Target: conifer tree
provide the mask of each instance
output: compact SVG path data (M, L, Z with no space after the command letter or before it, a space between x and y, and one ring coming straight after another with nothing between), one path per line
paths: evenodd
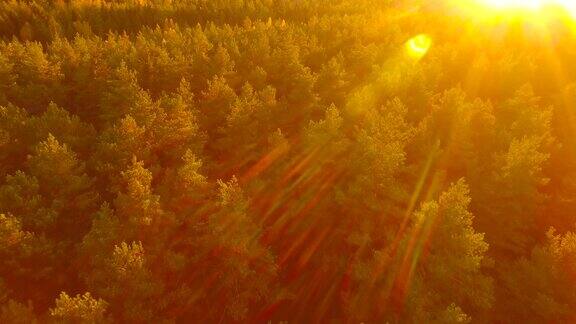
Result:
M106 302L100 299L94 299L89 292L82 295L78 295L74 297L71 297L63 291L56 301L56 306L50 310L50 315L55 318L63 322L92 323L103 323L105 319L105 314L107 306Z

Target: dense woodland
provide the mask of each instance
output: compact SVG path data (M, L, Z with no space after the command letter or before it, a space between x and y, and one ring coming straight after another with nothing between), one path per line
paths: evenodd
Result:
M3 0L0 7L0 323L281 323L575 323L576 315L576 35L564 19L547 22L544 27L524 17L487 22L439 1L333 0ZM424 32L434 41L427 55L418 59L406 54L406 40Z

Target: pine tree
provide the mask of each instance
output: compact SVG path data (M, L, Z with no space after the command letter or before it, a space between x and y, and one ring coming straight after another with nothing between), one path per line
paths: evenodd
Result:
M113 123L127 115L132 116L140 125L150 125L154 119L155 115L154 113L155 105L149 94L139 86L136 74L133 70L129 69L127 65L123 63L114 72L113 78L108 81L107 87L100 101L100 117L104 123Z
M95 323L101 323L105 322L105 314L107 306L107 303L101 299L95 299L88 293L71 297L63 291L56 300L56 304L54 308L50 310L50 315L60 321L67 323L84 323L88 324Z
M522 321L526 323L555 322L572 322L575 318L573 310L576 304L576 293L572 290L566 288L571 286L576 274L576 265L574 257L576 252L576 235L572 232L557 235L552 228L547 234L547 240L542 244L536 245L529 257L522 257L507 264L507 268L500 268L499 276L503 286L500 292L502 303L497 308L497 319L503 321Z
M219 181L218 210L209 216L206 223L200 222L193 226L191 234L194 239L190 241L189 251L205 251L200 254L192 254L189 265L184 269L185 278L193 291L194 303L185 315L209 321L218 321L247 320L249 315L273 299L275 291L273 285L276 279L276 264L270 251L258 241L262 232L249 213L247 200L235 177L228 182ZM210 308L215 303L223 304L223 309Z
M117 216L127 221L138 227L143 226L150 226L159 222L163 214L160 204L160 197L153 193L151 185L152 183L152 174L145 168L143 163L134 159L126 171L122 172L122 187L118 193L114 205L117 211Z
M39 184L39 193L50 203L49 208L58 214L58 218L51 226L50 231L64 235L70 239L76 238L80 239L89 227L88 215L95 211L98 205L99 195L93 188L94 182L85 172L84 162L79 161L77 155L69 149L66 144L62 144L53 136L49 134L46 140L38 144L34 150L34 154L29 157L28 162L31 175L37 179Z
M417 322L440 320L446 315L445 310L464 307L464 313L478 315L481 320L493 303L491 278L482 273L483 261L489 245L484 241L484 234L476 232L472 226L473 216L468 210L470 202L468 186L461 179L440 196L439 200L426 203L414 215L415 223L406 256L406 267L400 271L409 271L408 275L402 274L400 278L407 281L401 284L409 285L407 298L410 311L405 314ZM418 264L415 268L410 263Z

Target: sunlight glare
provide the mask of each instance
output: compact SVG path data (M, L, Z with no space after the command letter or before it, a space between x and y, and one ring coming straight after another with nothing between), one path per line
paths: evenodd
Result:
M576 16L576 0L479 0L478 2L483 6L500 11L527 11L534 12L549 8L554 8L566 11L569 14L574 17Z
M498 9L521 9L536 10L540 8L545 0L483 0L484 4L490 7Z

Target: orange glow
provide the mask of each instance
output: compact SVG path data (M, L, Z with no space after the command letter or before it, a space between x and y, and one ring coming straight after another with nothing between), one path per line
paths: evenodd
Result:
M251 1L103 0L0 1L0 260L0 322L178 323L428 323L433 322L576 323L576 294L565 289L576 285L576 0L345 0Z

